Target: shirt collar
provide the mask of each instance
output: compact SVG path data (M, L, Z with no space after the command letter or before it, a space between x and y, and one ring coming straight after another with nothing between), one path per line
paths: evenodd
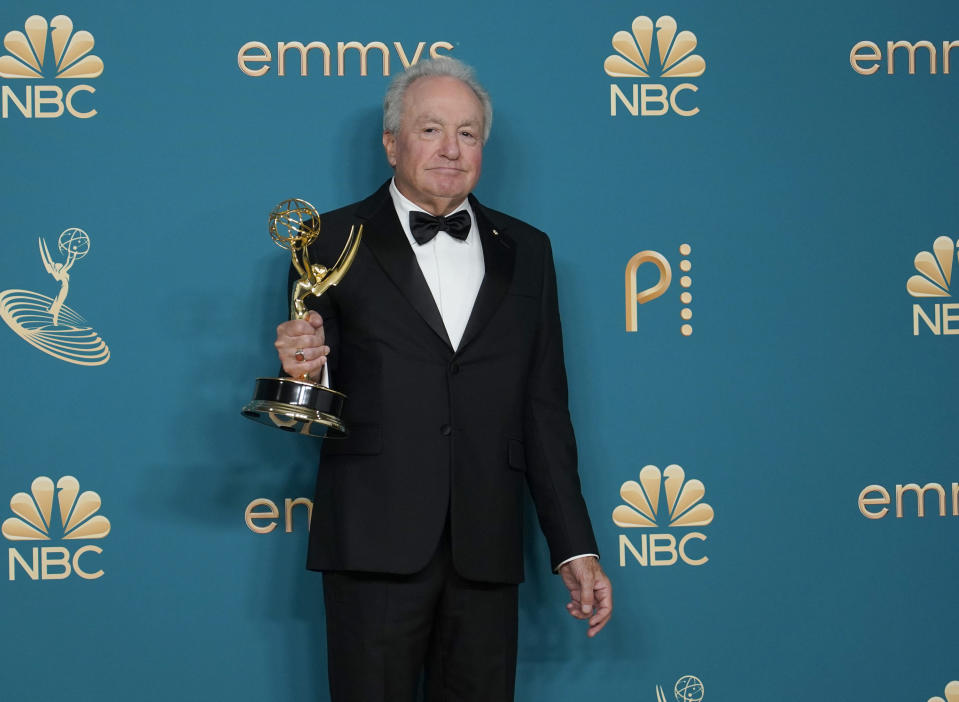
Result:
M414 250L418 245L413 237L410 229L409 216L411 211L426 211L408 199L396 187L395 178L390 181L389 190L398 219L407 238ZM467 211L471 218L471 223L469 235L462 243L469 245L476 240L475 232L477 231L476 217L467 198L454 209L450 214L463 210Z

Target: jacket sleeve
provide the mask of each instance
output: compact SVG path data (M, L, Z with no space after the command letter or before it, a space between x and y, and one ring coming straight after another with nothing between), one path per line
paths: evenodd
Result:
M553 568L571 557L584 554L599 554L578 475L576 444L568 408L568 394L555 272L551 248L546 239L542 261L543 275L539 324L528 380L524 417L524 432L528 465L527 480L537 512L540 525L548 544Z

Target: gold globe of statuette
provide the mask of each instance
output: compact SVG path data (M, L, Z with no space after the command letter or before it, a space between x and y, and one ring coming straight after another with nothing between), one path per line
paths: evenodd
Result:
M274 207L269 216L269 229L272 240L279 246L287 250L292 250L308 246L316 239L320 231L320 217L315 207L307 201L297 198L291 198L279 203Z

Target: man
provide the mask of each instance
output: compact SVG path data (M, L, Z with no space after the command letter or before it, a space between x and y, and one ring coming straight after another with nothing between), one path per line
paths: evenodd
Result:
M588 621L590 637L604 627L612 609L611 586L601 568L576 469L576 451L569 417L554 269L548 238L530 226L481 205L470 193L478 180L492 116L490 100L468 67L451 58L420 62L395 79L385 97L383 144L395 177L366 200L321 216L322 233L310 250L310 260L331 264L340 254L351 226L364 225L363 242L344 281L317 300L308 319L280 324L275 345L285 371L293 376L330 370L334 386L346 394L347 439L323 441L311 527L308 568L324 571L330 683L333 702L412 701L423 669L427 700L486 702L512 701L516 660L517 585L523 579L522 512L524 481L531 491L553 564L570 592L569 614Z

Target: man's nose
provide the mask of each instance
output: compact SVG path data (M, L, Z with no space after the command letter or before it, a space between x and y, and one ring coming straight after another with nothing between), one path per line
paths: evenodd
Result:
M444 134L441 146L441 154L446 157L452 159L457 159L460 155L458 135L455 131L453 132Z

